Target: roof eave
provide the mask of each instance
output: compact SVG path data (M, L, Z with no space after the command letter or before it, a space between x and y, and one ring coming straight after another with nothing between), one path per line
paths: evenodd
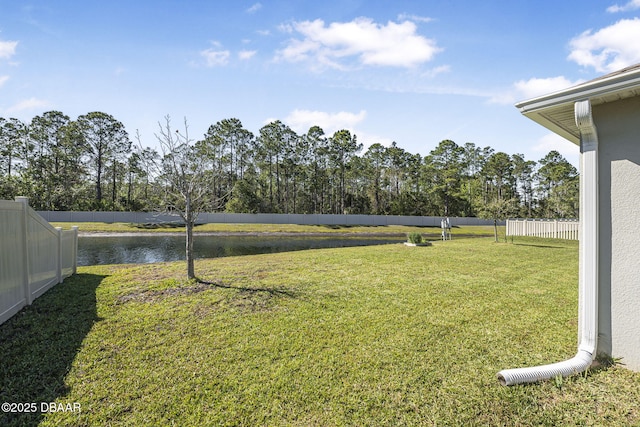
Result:
M580 145L580 134L576 124L574 123L567 125L561 124L553 120L539 111L535 112L522 113L532 120L569 141L577 145ZM570 112L573 113L573 106L571 103Z
M520 102L515 105L521 113L550 130L576 144L580 144L580 134L575 121L567 121L566 118L570 113L572 116L575 102L587 99L591 100L594 105L638 95L638 89L640 85L640 68L636 67L628 72L616 73L556 92Z

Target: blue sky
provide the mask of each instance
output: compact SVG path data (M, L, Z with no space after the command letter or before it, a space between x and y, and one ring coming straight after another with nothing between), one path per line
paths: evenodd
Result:
M209 126L222 119L236 117L255 135L269 120L280 119L301 134L317 123L329 134L344 128L351 130L366 147L372 143L396 144L412 153L426 154L445 138L462 145L469 142L539 161L550 149L557 149L577 166L578 148L519 114L513 103L558 90L640 61L640 0L579 1L575 0L395 1L189 1L29 1L0 0L0 116L28 120L48 110L59 110L73 118L92 111L106 111L124 124L132 137L138 129L144 146L154 146L158 123L168 114L178 126L186 116L192 138L200 138Z

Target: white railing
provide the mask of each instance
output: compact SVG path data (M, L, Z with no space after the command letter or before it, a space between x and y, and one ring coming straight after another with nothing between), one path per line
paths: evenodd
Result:
M25 306L30 304L49 289L76 272L78 231L77 227L64 231L60 228L54 228L28 205L28 198L16 197L15 201L0 200L0 324L7 320Z
M551 220L529 219L508 219L506 222L506 236L528 236L574 240L579 240L579 220Z

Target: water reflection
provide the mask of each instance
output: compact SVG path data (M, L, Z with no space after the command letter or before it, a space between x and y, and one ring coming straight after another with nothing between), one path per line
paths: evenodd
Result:
M402 242L405 237L349 236L226 236L213 235L198 235L194 241L194 250L197 258L206 258L258 254L321 248L376 245ZM149 263L181 260L185 259L185 235L126 235L124 236L80 236L78 244L78 265Z

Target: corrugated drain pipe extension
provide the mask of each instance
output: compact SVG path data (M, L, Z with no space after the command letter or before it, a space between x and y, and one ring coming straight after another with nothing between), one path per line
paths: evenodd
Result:
M506 386L539 381L554 378L560 375L564 377L585 371L592 363L593 359L593 354L585 350L579 350L577 354L571 359L551 364L533 367L508 369L499 372L497 376L500 384Z
M579 337L578 352L573 358L557 363L533 367L502 370L497 375L499 382L503 385L512 385L539 381L554 378L560 375L564 377L585 371L592 363L596 355L598 328L598 195L597 187L598 183L597 153L598 143L597 132L592 118L590 100L575 102L575 113L576 123L581 133L580 212L581 217L580 232L580 277L579 300Z

